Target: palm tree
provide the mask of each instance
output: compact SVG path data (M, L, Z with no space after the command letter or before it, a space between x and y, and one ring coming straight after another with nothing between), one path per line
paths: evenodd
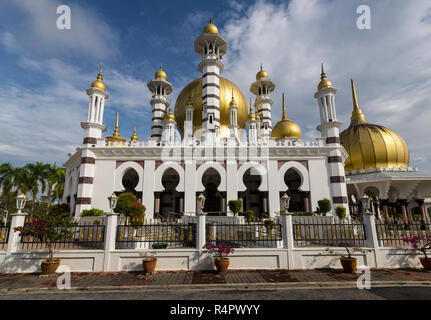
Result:
M48 203L46 212L48 213L52 198L57 199L61 198L63 194L65 178L65 172L64 168L58 167L55 162L53 165L47 164L45 166L46 173L47 191L46 195ZM54 197L50 196L53 190L54 192ZM54 190L53 189L54 186Z
M28 191L30 191L32 195L32 213L34 216L35 210L35 202L37 198L37 194L41 191L41 193L44 193L46 188L46 168L44 164L40 162L36 162L36 164L26 164L23 168L26 172L24 180L24 184Z
M0 165L0 185L2 194L6 199L6 204L5 209L9 211L9 206L11 195L13 196L14 180L16 169L11 163L5 163Z

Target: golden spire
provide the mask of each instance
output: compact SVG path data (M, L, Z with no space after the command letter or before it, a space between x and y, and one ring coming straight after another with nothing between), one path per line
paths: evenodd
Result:
M351 126L368 123L367 122L364 115L362 111L359 107L357 98L356 91L353 79L351 79L352 94L353 102L353 110L351 118Z
M321 65L321 80L318 86L318 91L324 88L330 88L332 87L332 83L326 78L326 75L323 68L323 62Z
M248 119L251 120L255 120L256 118L252 108L252 101L250 97L250 110Z
M256 120L259 121L260 121L260 116L258 115L258 111L256 103L256 100L254 104L255 108Z
M133 142L137 142L138 140L138 138L136 134L136 124L134 124L134 128L133 135L131 137L131 141Z
M237 106L237 104L234 98L234 91L232 87L232 98L230 104L230 106Z
M160 68L155 74L155 79L157 79L161 78L165 80L167 79L167 74L163 71L162 67L162 63L160 66Z
M115 129L113 135L111 136L106 137L106 140L112 142L126 142L126 139L121 137L119 134L119 112L117 112L116 119Z
M286 114L285 107L285 96L283 91L282 98L282 120L286 120L288 119Z
M169 105L169 113L165 113L164 120L175 121L175 117L172 112L171 103Z
M212 17L210 17L210 19L209 24L206 25L203 31L203 33L207 33L218 34L218 30L217 26L215 26L212 22Z
M119 137L119 112L117 112L116 119L115 129L113 135L115 137Z
M101 63L99 71L97 78L91 85L92 88L96 88L101 90L106 91L106 87L103 82L102 65Z
M191 95L189 95L187 102L187 104L185 105L189 106L193 106L193 101Z

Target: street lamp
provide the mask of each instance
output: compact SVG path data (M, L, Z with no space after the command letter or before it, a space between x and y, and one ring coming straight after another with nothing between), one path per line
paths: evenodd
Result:
M370 208L370 197L368 197L365 193L360 199L362 204L364 208L366 213L368 213Z
M290 202L291 197L286 194L288 193L284 193L281 198L281 200L284 206L284 213L287 214L288 212L288 210Z
M202 192L198 197L198 201L200 208L201 212L203 212L204 207L206 198L203 194Z
M111 196L108 196L109 204L111 212L112 213L116 207L119 197L116 196L113 192Z
M27 201L27 197L22 193L21 195L17 196L16 201L16 206L18 210L18 213L22 213L22 211L25 207L26 201Z

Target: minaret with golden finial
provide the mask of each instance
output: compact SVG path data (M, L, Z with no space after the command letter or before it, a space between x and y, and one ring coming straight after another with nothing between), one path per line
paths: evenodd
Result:
M229 108L229 124L230 138L235 140L239 139L238 136L238 108L237 103L234 96L234 91L232 87L232 97Z
M220 135L220 75L223 70L223 64L221 60L222 56L227 53L227 41L219 35L217 27L213 23L211 18L210 23L206 25L202 33L194 43L195 52L201 56L202 60L197 69L202 73L202 140L210 142L215 141Z
M337 89L333 87L332 83L328 80L323 68L323 63L321 66L321 75L320 82L317 87L317 91L314 96L318 103L321 123L317 128L321 133L322 140L324 140L329 154L327 161L328 176L331 183L330 184L331 202L333 203L333 207L341 206L345 208L348 216L349 214L349 210L347 194L347 189L345 181L344 160L344 155L340 142L339 128L341 127L342 123L337 121L335 105L335 96Z
M138 138L136 134L136 124L134 124L134 129L133 133L131 137L131 142L138 142Z
M256 81L251 84L250 91L256 95L255 105L256 107L256 115L258 115L260 119L259 126L260 126L259 131L261 136L266 138L270 136L272 131L272 122L271 109L273 102L270 96L270 93L273 92L276 86L274 82L269 78L268 74L263 68L261 63L259 72L256 75Z
M126 143L126 139L120 136L119 133L119 112L117 112L115 126L114 132L112 136L110 136L106 137L106 144L109 145L107 144L115 145L115 143L122 144Z
M256 119L256 117L253 111L252 103L252 99L250 97L250 109L248 117L246 124L248 131L248 135L247 133L248 139L248 143L251 144L256 144L258 141L258 131L257 127L259 123Z
M109 98L109 94L106 91L106 87L103 81L102 66L101 64L97 78L86 91L89 98L88 114L87 121L81 123L81 127L85 130L84 145L93 145L97 143L97 139L101 139L103 131L106 131L106 126L103 125L103 121L104 109L105 101Z
M185 107L185 111L184 132L184 142L187 144L191 143L191 142L193 138L193 127L194 111L193 100L191 96L189 96Z
M172 111L171 104L170 102L169 105L169 112L166 113L163 118L163 122L162 139L161 141L162 145L173 145L175 142L175 127L176 123L175 121L175 117Z
M158 143L161 139L163 126L162 120L167 111L168 101L167 97L173 90L172 86L167 80L167 75L163 68L161 64L159 70L155 74L154 79L148 82L147 85L152 94L152 99L149 101L152 106L152 117L151 136L150 140L154 140Z

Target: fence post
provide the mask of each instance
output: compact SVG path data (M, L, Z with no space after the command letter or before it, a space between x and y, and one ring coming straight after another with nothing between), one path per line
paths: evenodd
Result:
M294 269L294 262L293 251L294 247L293 226L293 221L292 216L287 210L280 212L280 219L282 227L283 249L287 249L288 261L288 269Z
M375 256L376 268L381 267L381 263L379 246L376 227L374 213L368 211L368 210L363 213L363 217L366 239L366 244L368 248L370 248L374 249Z
M21 239L18 233L13 230L17 227L25 226L24 225L27 214L20 211L11 215L11 223L9 231L9 235L6 253L6 260L4 265L6 270L4 272L11 272L13 263L12 254L20 251Z
M204 212L202 211L197 213L198 218L197 221L197 231L196 246L198 251L202 251L204 246L206 242L206 215L208 215Z
M105 234L104 251L105 251L104 258L103 271L108 272L106 271L111 271L110 259L111 251L115 251L116 245L116 238L118 219L118 214L112 211L107 213L106 214Z

